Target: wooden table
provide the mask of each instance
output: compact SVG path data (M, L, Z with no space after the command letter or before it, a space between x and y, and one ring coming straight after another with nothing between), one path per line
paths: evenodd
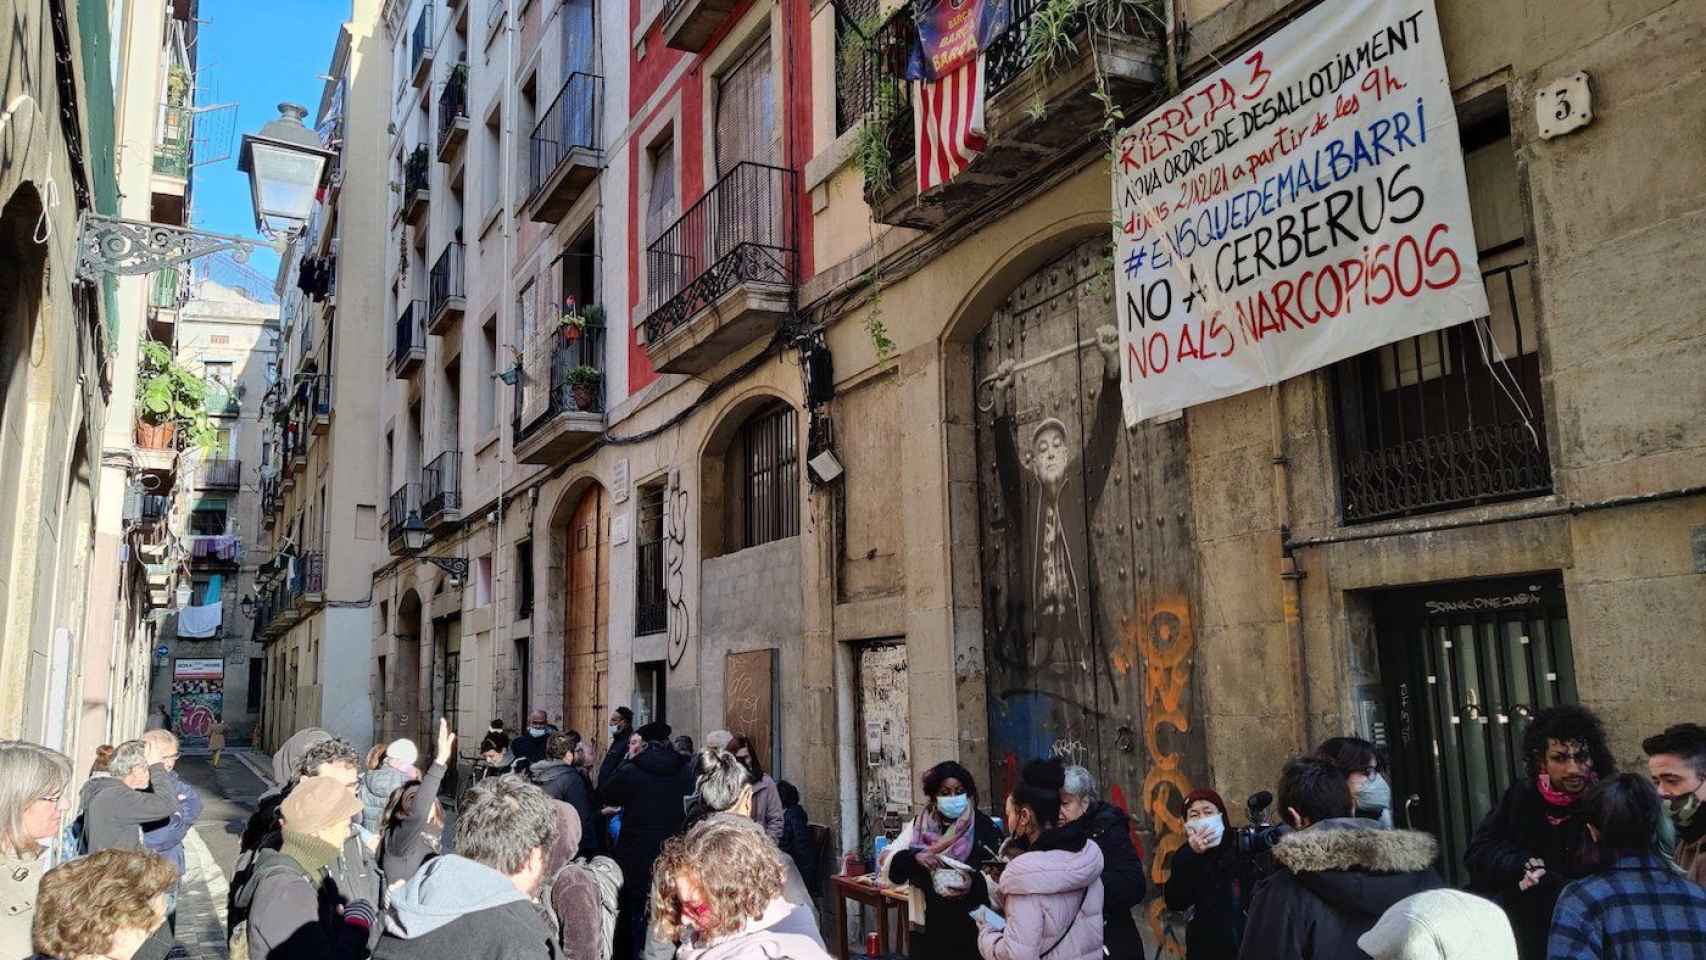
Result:
M836 915L836 935L839 948L837 954L842 960L851 960L850 948L847 938L847 902L851 900L863 906L870 907L876 912L880 954L887 955L892 951L889 937L889 913L894 912L896 921L892 952L904 955L908 946L910 917L906 888L891 887L874 881L873 875L851 876L836 875L831 877Z

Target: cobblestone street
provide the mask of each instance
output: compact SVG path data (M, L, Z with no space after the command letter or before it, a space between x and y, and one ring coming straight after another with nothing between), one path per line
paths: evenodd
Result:
M190 952L193 960L211 960L228 956L225 938L226 899L232 868L237 857L241 834L258 798L269 786L241 761L235 751L226 751L217 769L212 767L208 756L183 755L176 769L180 776L199 791L205 804L201 815L185 842L187 864L186 877L179 894L176 937Z

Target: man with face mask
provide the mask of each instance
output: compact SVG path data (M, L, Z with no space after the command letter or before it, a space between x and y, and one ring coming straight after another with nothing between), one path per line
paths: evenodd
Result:
M1691 722L1670 726L1660 734L1644 739L1642 746L1647 755L1650 778L1665 802L1664 809L1676 830L1677 844L1674 856L1676 863L1697 883L1706 886L1706 812L1701 812L1702 801L1706 799L1706 727Z
M556 727L550 724L546 712L542 710L534 710L528 715L527 728L524 734L516 737L510 742L510 750L516 761L518 770L524 769L532 764L544 760L546 742L549 736L556 731Z
M1081 645L1090 637L1088 599L1081 594L1092 578L1092 555L1087 543L1089 517L1093 516L1112 465L1114 446L1121 428L1119 338L1116 328L1107 325L1097 330L1097 347L1102 356L1102 382L1081 460L1073 455L1066 425L1060 419L1045 418L1031 430L1028 463L1021 458L1014 396L1015 367L1011 360L1003 361L995 373L994 390L996 418L994 426L997 466L1008 522L1018 524L1017 562L1013 567L1018 582L1008 592L1008 609L1004 627L1008 641L1030 651L1034 666L1046 662L1057 649L1075 662L1086 654Z
M1315 755L1333 764L1344 773L1353 802L1355 816L1376 821L1386 828L1393 827L1390 787L1381 770L1381 764L1375 744L1357 737L1333 737L1322 743Z
M602 787L616 769L628 756L629 738L633 732L632 721L632 710L625 706L618 706L611 713L608 720L607 731L610 737L610 744L598 771L598 784Z

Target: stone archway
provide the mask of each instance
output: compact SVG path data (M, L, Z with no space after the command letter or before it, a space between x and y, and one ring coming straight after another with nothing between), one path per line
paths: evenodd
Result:
M608 713L610 533L609 496L601 485L594 483L580 494L563 530L565 590L563 648L563 727L597 739Z

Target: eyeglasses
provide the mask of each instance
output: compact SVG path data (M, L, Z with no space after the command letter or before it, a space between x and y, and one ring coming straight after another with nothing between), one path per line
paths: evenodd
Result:
M60 802L62 797L62 793L56 793L51 795L37 798L37 802L46 802L54 804L56 807Z

